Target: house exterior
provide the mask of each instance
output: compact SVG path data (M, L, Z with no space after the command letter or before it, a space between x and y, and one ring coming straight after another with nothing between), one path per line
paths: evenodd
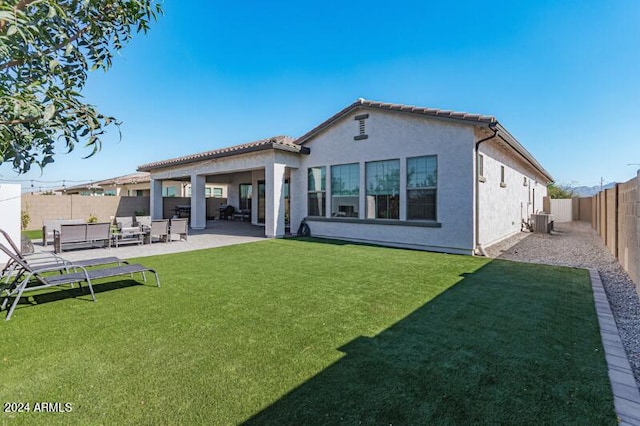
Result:
M518 232L531 214L541 210L547 184L554 179L523 146L493 117L359 99L297 139L280 136L222 149L143 165L137 170L151 173L151 210L154 217L161 215L161 185L164 180L185 179L196 189L191 200L191 223L194 228L205 228L204 188L206 184L226 183L228 203L238 207L251 209L252 224L264 224L267 237L282 237L288 228L294 233L304 222L313 236L451 253L472 254Z
M138 172L99 181L95 181L88 184L77 185L65 188L64 193L70 195L77 194L91 196L150 196L150 174L147 172ZM163 188L162 192L164 197L191 197L191 187L190 183L182 181L172 181L168 180L163 182ZM222 198L226 197L226 185L207 185L205 188L205 197L213 197Z

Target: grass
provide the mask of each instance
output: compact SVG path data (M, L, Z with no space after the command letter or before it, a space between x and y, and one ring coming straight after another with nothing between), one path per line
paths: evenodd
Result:
M69 289L35 296L38 306L20 306L11 321L2 324L0 401L72 403L72 412L63 414L27 413L2 414L0 418L20 424L238 424L566 424L617 424L612 401L587 272L580 270L447 255L308 240L272 240L249 244L140 259L145 264L159 269L161 289L127 280L96 285L98 303Z
M32 240L37 239L42 239L42 229L38 229L34 230L25 230L21 231L22 234Z

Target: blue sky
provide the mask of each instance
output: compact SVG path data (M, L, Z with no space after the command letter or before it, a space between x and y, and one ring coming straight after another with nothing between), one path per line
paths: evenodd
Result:
M282 1L258 2L165 1L165 13L146 35L139 35L119 53L110 72L91 72L84 94L88 102L123 121L121 142L114 128L99 154L83 160L88 151L80 146L70 154L59 154L55 163L20 176L5 164L0 167L1 180L33 180L35 188L103 179L134 172L138 165L282 134L298 137L358 98L494 115L543 165L561 183L575 186L627 180L635 176L640 157L640 2L635 0L525 1L392 2L368 0L305 2Z

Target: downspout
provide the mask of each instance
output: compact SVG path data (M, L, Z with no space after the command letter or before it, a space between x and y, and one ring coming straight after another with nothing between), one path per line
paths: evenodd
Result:
M479 242L479 226L480 222L479 217L479 208L480 204L479 199L479 178L480 178L478 166L479 160L479 154L478 149L480 144L496 137L498 133L497 124L499 124L495 121L489 124L489 129L493 131L493 135L482 139L476 142L474 151L475 155L475 167L476 171L475 176L475 234L474 238L475 242L475 255L480 254L486 257L487 256L483 248Z

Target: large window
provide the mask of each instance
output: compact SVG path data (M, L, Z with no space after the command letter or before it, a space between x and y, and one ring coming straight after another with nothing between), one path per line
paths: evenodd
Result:
M245 183L239 185L239 209L244 210L251 210L252 186L252 184Z
M174 186L170 186L168 187L163 187L163 197L175 197L176 195L176 189Z
M358 217L359 207L359 190L360 180L359 164L353 164L331 166L331 216L336 217Z
M407 219L436 220L437 173L437 156L425 156L421 157L407 158Z
M400 160L386 160L366 163L366 212L367 218L386 219L399 219L400 189Z
M215 187L213 189L213 197L216 198L222 198L223 192L223 188Z
M326 216L326 183L325 185L326 172L325 167L313 167L308 169L308 216Z

